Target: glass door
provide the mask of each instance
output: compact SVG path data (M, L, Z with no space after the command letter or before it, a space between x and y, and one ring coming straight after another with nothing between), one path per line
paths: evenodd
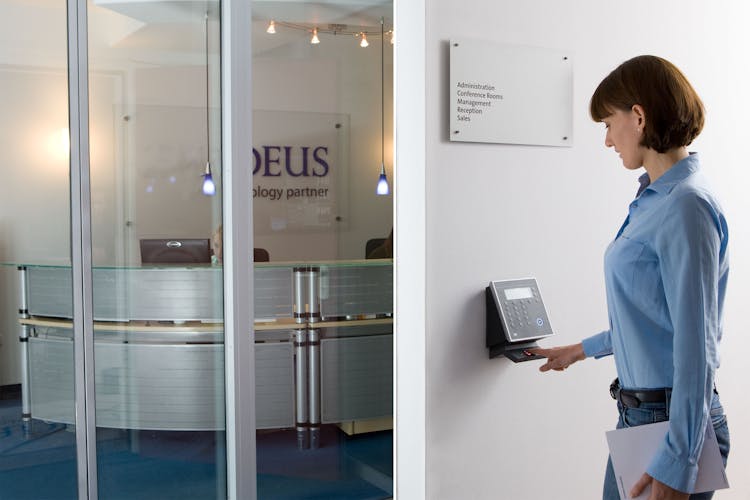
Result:
M82 435L75 421L75 360L79 354L73 336L73 282L71 268L71 175L69 135L66 1L62 0L39 2L8 0L0 3L0 114L1 159L3 180L0 184L0 286L0 481L0 498L22 499L78 499L77 442Z
M262 500L318 498L381 499L393 497L393 201L388 187L378 184L381 176L392 182L392 108L393 2L359 2L350 5L315 2L258 1L252 3L253 226L255 251L255 333L256 425L258 498Z
M108 2L88 0L88 66L91 174L91 222L93 277L94 355L96 398L96 456L99 499L197 499L226 498L225 394L223 284L220 247L222 226L219 2Z

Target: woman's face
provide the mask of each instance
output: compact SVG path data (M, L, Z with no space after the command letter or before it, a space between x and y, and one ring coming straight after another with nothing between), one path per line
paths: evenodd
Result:
M643 122L643 115L639 106L634 106L631 110L627 111L621 110L617 110L612 114L602 120L606 127L605 146L614 148L622 160L623 164L627 169L634 170L643 166L643 156L646 148L640 145L642 136Z

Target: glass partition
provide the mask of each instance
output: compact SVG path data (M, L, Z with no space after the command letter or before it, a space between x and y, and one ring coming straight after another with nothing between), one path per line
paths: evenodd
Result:
M356 8L305 2L253 2L253 186L255 241L254 340L258 498L391 498L393 491L393 324L392 197L375 195L381 170L392 181L392 3L358 2ZM223 498L227 497L223 304L219 20L220 2L147 2L88 0L88 87L93 305L93 367L98 498ZM76 427L73 326L66 38L66 1L9 0L0 4L0 69L3 73L4 182L0 186L0 287L0 498L77 498L76 439L85 431Z
M88 0L89 95L90 125L94 339L98 489L100 499L226 498L226 465L224 385L223 283L221 270L211 266L211 241L221 222L220 31L218 2L125 2ZM39 271L39 279L63 280L49 268ZM41 294L35 307L52 307Z
M39 329L29 321L27 294L28 269L22 264L33 260L65 264L66 282L56 290L67 302L72 300L70 217L70 176L68 130L68 88L66 40L66 0L39 2L9 0L0 2L0 109L0 134L3 146L0 156L4 178L0 186L0 262L11 262L0 267L0 497L33 500L43 498L78 499L76 453L77 428L71 420L44 418L51 406L69 415L74 412L75 390L73 382L74 350L70 337L56 337L52 349L56 351L55 361L38 370L26 363L29 358L40 355ZM56 377L60 385L42 404L29 386L41 377Z
M258 499L312 498L383 499L393 497L393 325L392 197L375 194L381 170L392 180L392 83L393 25L392 2L367 1L349 5L314 2L254 1L252 6L253 96L253 207L254 243L270 262L255 264L255 324Z

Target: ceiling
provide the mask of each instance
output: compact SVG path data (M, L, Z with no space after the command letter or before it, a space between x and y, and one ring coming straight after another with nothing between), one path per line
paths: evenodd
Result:
M312 1L274 0L252 1L251 9L253 20L276 20L295 23L326 24L341 24L366 27L379 26L380 17L384 17L388 25L392 19L392 0L320 0ZM92 0L95 5L114 11L145 23L161 23L192 22L202 19L207 11L214 17L218 12L219 0Z
M203 60L205 45L204 25L206 13L215 20L218 16L219 0L89 0L89 54L98 61L125 62L159 64L168 61L172 63L198 63ZM393 0L319 0L306 2L297 0L252 0L251 10L253 19L253 52L257 54L288 43L298 43L300 32L281 28L276 36L265 36L265 26L270 20L325 29L331 24L340 25L339 30L351 32L376 32L380 30L380 18L384 19L386 30L393 26ZM0 0L0 44L0 62L31 62L43 59L40 55L54 52L66 35L66 0ZM213 27L212 39L219 33Z

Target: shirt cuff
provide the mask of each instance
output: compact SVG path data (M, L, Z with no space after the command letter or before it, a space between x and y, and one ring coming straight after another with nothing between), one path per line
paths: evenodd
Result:
M682 461L676 460L663 450L653 458L646 472L653 478L663 483L672 488L685 493L691 493L695 486L698 472L698 468L697 464L686 464Z
M587 338L582 341L583 349L586 357L592 357L599 358L613 354L612 353L609 332L605 331Z

